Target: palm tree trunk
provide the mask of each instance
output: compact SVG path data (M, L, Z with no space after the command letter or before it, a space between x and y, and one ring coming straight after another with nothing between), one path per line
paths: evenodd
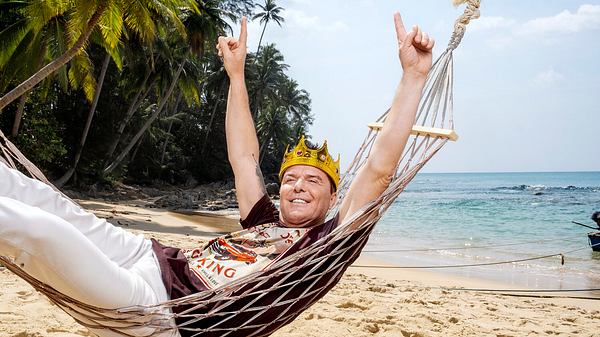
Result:
M18 108L16 112L11 133L11 137L13 138L17 137L20 126L20 123L23 115L24 109L24 107L28 96L27 92L20 97Z
M104 173L107 174L113 171L123 160L143 134L144 134L160 113L164 107L168 99L172 94L185 64L185 61L182 61L176 73L170 86L165 94L162 98L157 109L153 113L148 119L142 127L125 148L109 166L104 169Z
M162 146L160 163L161 167L163 163L169 138L168 137L164 139L163 146ZM175 115L177 112L177 110L182 98L182 92L180 91L176 100L171 116ZM167 131L167 135L169 135L171 131L173 123L172 119L169 123Z
M268 22L266 21L265 20L265 24L264 24L262 32L260 37L259 42L256 53L258 58L258 53L260 49L260 48L264 33L265 33L266 27Z
M12 133L11 131L11 136L14 140L18 135L24 111L24 107L27 99L29 95L29 92L23 94L20 98L20 100L16 114L14 119ZM45 43L38 57L36 69L42 68L44 61L44 55L46 55L48 45Z
M83 150L92 121L96 110L103 84L110 60L110 55L106 53L98 80L98 85L95 92L91 107L90 108L84 129L81 138L74 160L72 167L60 178L55 182L55 185L60 188L70 179L75 171L82 154Z
M212 127L220 101L226 86L227 82L228 81L224 80L220 87L218 92L217 95L216 101L212 111L211 117L209 122L203 144L200 153L200 157L203 158L204 154L208 141L209 136L212 129Z
M142 144L144 139L145 139L145 135L143 135L135 145L135 147L133 151L130 159L131 161L135 160L135 159Z
M119 143L122 136L125 128L129 121L137 110L143 101L149 93L156 78L155 76L148 86L147 90L144 91L147 82L152 72L148 72L143 82L131 103L129 107L125 117L121 122L114 138L110 145L106 155L106 161L110 160Z
M0 114L2 109L19 97L30 90L36 85L48 76L56 71L72 59L80 50L85 44L104 11L106 6L100 4L90 19L85 29L72 47L63 54L45 66L33 75L2 97L0 99Z

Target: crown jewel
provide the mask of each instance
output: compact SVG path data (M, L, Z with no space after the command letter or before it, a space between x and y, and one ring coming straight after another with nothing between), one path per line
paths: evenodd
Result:
M338 153L338 159L334 161L327 149L327 141L325 141L321 147L317 149L312 149L305 145L305 137L302 136L295 147L290 150L288 145L285 151L279 174L279 179L281 180L286 169L295 165L306 165L315 167L326 173L332 180L337 190L340 179L340 158Z

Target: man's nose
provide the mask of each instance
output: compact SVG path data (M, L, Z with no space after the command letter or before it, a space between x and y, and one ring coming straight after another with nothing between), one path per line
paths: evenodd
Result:
M304 181L303 179L299 179L295 182L294 186L294 190L295 192L299 192L304 191L303 187L304 185Z

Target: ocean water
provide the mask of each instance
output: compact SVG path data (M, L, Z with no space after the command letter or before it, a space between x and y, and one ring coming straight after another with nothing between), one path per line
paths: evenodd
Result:
M392 261L395 265L416 267L490 263L525 259L560 253L564 253L564 266L560 256L498 265L470 267L453 267L427 270L497 281L517 287L544 289L579 289L600 288L600 252L593 252L588 243L587 233L592 230L570 223L574 220L594 227L590 217L593 212L600 209L600 172L560 172L556 173L452 173L442 174L426 173L418 174L377 225L365 249L366 254Z

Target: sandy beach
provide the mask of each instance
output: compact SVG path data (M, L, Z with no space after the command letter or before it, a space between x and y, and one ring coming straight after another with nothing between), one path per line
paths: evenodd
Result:
M510 287L493 282L423 271L350 268L339 284L326 296L292 323L273 335L278 337L305 336L525 336L533 335L600 336L600 302L596 300L552 298L518 297L459 290L450 290L445 287L486 288L506 289ZM101 201L78 201L86 208L116 225L158 239L165 244L182 247L193 247L216 235L236 230L239 226L235 212L221 213L177 212L145 207L143 203L132 202L112 204ZM22 337L47 336L92 336L89 332L35 291L27 284L0 266L0 336ZM356 264L383 264L370 258L361 257Z

